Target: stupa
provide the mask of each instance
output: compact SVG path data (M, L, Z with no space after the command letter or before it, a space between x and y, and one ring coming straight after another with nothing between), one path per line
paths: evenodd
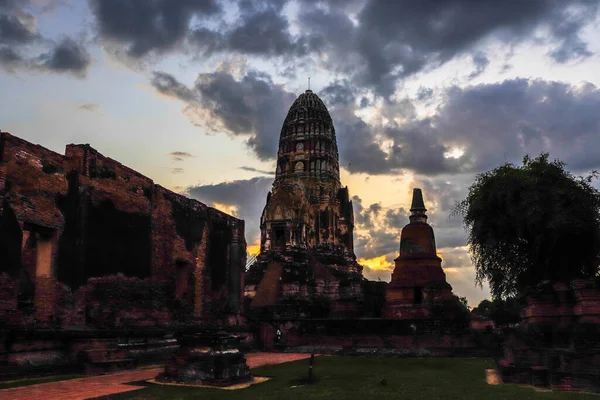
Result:
M395 319L423 319L431 317L431 308L435 301L452 297L452 288L446 281L446 276L441 266L442 259L437 256L435 238L433 229L427 222L426 210L421 189L415 188L413 192L410 221L402 230L401 236L399 257L395 259L395 268L392 274L391 281L387 286L386 299L386 304L383 314L384 318Z

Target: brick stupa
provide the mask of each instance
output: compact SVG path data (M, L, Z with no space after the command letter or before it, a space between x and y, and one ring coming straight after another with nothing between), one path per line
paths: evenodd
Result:
M427 222L426 209L424 205L421 189L414 189L411 209L410 222L402 229L400 245L400 255L395 260L395 267L386 294L386 305L383 314L384 318L395 319L422 319L431 317L431 307L435 301L451 297L453 288L446 282L446 276L441 266L442 259L437 256L435 240L433 229Z

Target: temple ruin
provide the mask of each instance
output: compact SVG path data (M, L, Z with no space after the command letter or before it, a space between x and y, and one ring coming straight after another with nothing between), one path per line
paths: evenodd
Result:
M348 188L340 186L339 160L335 129L328 111L322 100L309 89L298 97L290 108L281 128L277 158L276 175L272 190L268 195L260 221L261 235L260 254L246 275L246 291L250 312L281 317L284 313L289 318L341 317L359 314L363 293L362 267L357 263L353 248L353 234L354 224L352 203L349 197Z
M394 319L420 319L431 318L431 309L435 302L452 297L452 287L447 283L445 274L441 266L442 259L437 256L434 230L427 222L427 217L421 189L415 188L413 192L410 221L402 230L401 235L399 257L395 259L395 267L386 294L386 306L384 310L384 317Z
M86 351L91 358L103 353L98 362L110 357L105 351L117 351L117 341L122 340L126 329L129 342L138 334L144 344L161 338L168 329L201 323L224 324L239 323L243 298L243 272L246 261L246 246L243 221L157 185L149 178L101 154L88 145L67 145L65 155L59 154L4 132L0 132L0 325L2 332L0 367L5 364L16 370L31 357L38 358L48 365L71 364ZM104 343L98 349L98 337L103 337ZM27 347L29 352L18 352Z

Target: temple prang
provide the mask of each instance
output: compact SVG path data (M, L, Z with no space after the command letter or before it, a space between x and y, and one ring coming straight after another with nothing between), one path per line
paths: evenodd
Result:
M261 234L260 253L247 275L246 288L250 309L274 307L294 298L302 298L313 312L308 311L304 316L314 315L314 304L328 304L326 308L320 308L321 316L350 315L357 313L362 297L362 268L356 261L353 244L354 223L352 202L347 188L341 186L336 132L330 115L323 101L310 90L306 90L292 104L285 119L280 133L275 180L267 198L260 222Z

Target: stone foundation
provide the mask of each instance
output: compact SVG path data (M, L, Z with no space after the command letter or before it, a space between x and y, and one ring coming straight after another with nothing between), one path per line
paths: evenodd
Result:
M252 380L246 360L243 354L237 347L240 338L220 332L218 333L206 333L183 337L181 341L181 348L169 358L165 365L165 371L157 376L156 381L164 383L176 383L221 386L227 386Z

